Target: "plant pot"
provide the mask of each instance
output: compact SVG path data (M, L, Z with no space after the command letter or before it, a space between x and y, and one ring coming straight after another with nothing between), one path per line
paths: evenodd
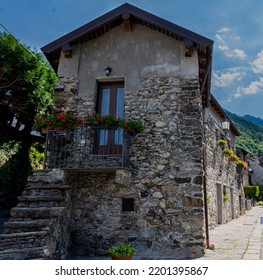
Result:
M46 134L47 132L47 128L41 128L41 132L42 134Z
M113 257L112 255L112 260L131 260L132 256L127 256Z
M93 129L97 129L112 130L116 130L118 127L114 125L109 125L107 126L99 124L97 125L93 124L89 126Z

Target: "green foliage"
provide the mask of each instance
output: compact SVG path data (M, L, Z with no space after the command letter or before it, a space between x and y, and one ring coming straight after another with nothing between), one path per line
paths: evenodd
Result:
M82 123L82 121L76 114L69 112L61 112L63 113L55 114L48 114L44 117L39 117L37 116L34 123L33 128L40 131L41 128L46 128L48 127L53 130L70 129L74 129L74 128Z
M224 146L227 144L227 141L223 139L219 139L221 140L218 140L218 144Z
M35 143L30 147L29 156L31 165L34 170L38 170L43 168L44 158L44 149L45 149L44 145L43 145L39 143Z
M230 197L228 195L224 195L223 198L224 201L228 201Z
M16 201L17 195L21 194L22 190L26 186L27 178L31 171L31 167L29 159L29 149L32 143L31 131L34 120L36 114L43 114L53 106L54 88L57 78L55 73L40 53L25 46L19 42L11 35L0 32L0 131L0 189L4 191L5 206L12 207ZM34 158L37 162L41 161L39 154ZM17 125L13 128L12 123L16 120Z
M10 140L12 141L0 141L0 157L6 159L2 163L0 167L0 189L2 189L4 193L4 202L2 206L8 208L14 206L17 202L17 196L21 194L25 185L27 181L27 178L31 171L30 163L29 163L27 147L21 142Z
M258 198L259 196L259 186L244 186L245 197L250 199L254 198Z
M227 111L227 113L230 118L241 134L241 136L237 137L236 142L237 147L240 147L247 151L251 154L256 153L262 154L263 152L263 126L251 122L242 117Z
M136 120L128 119L128 120L120 118L116 118L115 116L110 115L102 116L98 114L94 114L96 115L90 115L85 118L86 123L84 124L89 125L98 125L111 126L115 126L119 128L121 128L127 132L132 134L136 134L142 132L143 130L143 126L141 122Z
M110 247L107 251L107 254L113 257L130 256L134 255L137 251L131 244L127 243L122 243L118 245Z
M0 33L0 47L1 51L0 60L0 111L1 113L0 124L6 124L10 118L14 116L26 125L32 125L32 123L36 113L41 114L53 106L54 86L57 80L56 75L41 54L34 51L18 42L14 37L5 33Z
M225 148L223 151L223 153L229 155L230 156L234 154L232 150L228 148Z
M11 157L17 153L21 145L22 144L14 140L10 140L12 141L4 142L0 143L0 169L9 159L10 161Z
M64 112L57 114L47 114L46 116L40 117L37 116L34 123L33 128L37 130L48 127L53 130L69 129L73 129L78 126L82 124L86 126L101 127L101 126L105 127L109 129L113 129L120 128L129 133L134 135L143 131L143 126L141 122L134 120L130 120L132 119L127 120L110 115L106 115L102 116L98 114L93 115L89 115L84 118L79 118L76 114L69 112Z
M263 186L259 186L259 194L258 199L261 201L263 201Z

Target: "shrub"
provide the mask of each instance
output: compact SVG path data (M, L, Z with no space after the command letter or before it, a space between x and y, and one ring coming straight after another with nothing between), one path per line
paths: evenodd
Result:
M258 199L261 201L263 201L263 186L259 186L259 195Z
M11 208L17 204L17 196L21 195L23 190L26 185L28 176L31 172L31 168L28 156L28 151L26 147L20 142L11 140L11 141L6 140L5 142L0 142L0 155L1 160L0 169L0 186L3 190L4 196L4 201L1 207L6 208Z
M107 250L107 254L113 257L120 257L127 256L131 256L136 253L137 250L130 244L124 243L122 243L116 246L112 246Z
M259 186L244 186L245 197L250 199L254 198L258 198L259 196Z
M32 168L34 169L32 170L38 170L43 168L44 159L45 153L44 155L45 146L39 143L34 143L30 148L29 152L29 156Z

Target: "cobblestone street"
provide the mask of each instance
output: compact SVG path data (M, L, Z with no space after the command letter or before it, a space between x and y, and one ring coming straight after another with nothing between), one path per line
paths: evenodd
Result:
M199 260L242 260L258 260L263 259L263 206L256 206L251 209L237 219L235 219L226 224L219 225L214 229L209 231L210 239L210 243L215 246L214 250L206 250L206 254L203 258L199 258Z

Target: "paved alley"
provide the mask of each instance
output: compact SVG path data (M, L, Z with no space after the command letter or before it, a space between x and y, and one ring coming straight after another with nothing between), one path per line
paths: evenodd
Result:
M210 244L214 245L214 250L206 250L206 253L204 257L199 259L216 260L258 260L263 259L263 206L256 206L251 209L237 219L235 219L228 223L227 224L219 225L214 229L209 231L210 239Z

